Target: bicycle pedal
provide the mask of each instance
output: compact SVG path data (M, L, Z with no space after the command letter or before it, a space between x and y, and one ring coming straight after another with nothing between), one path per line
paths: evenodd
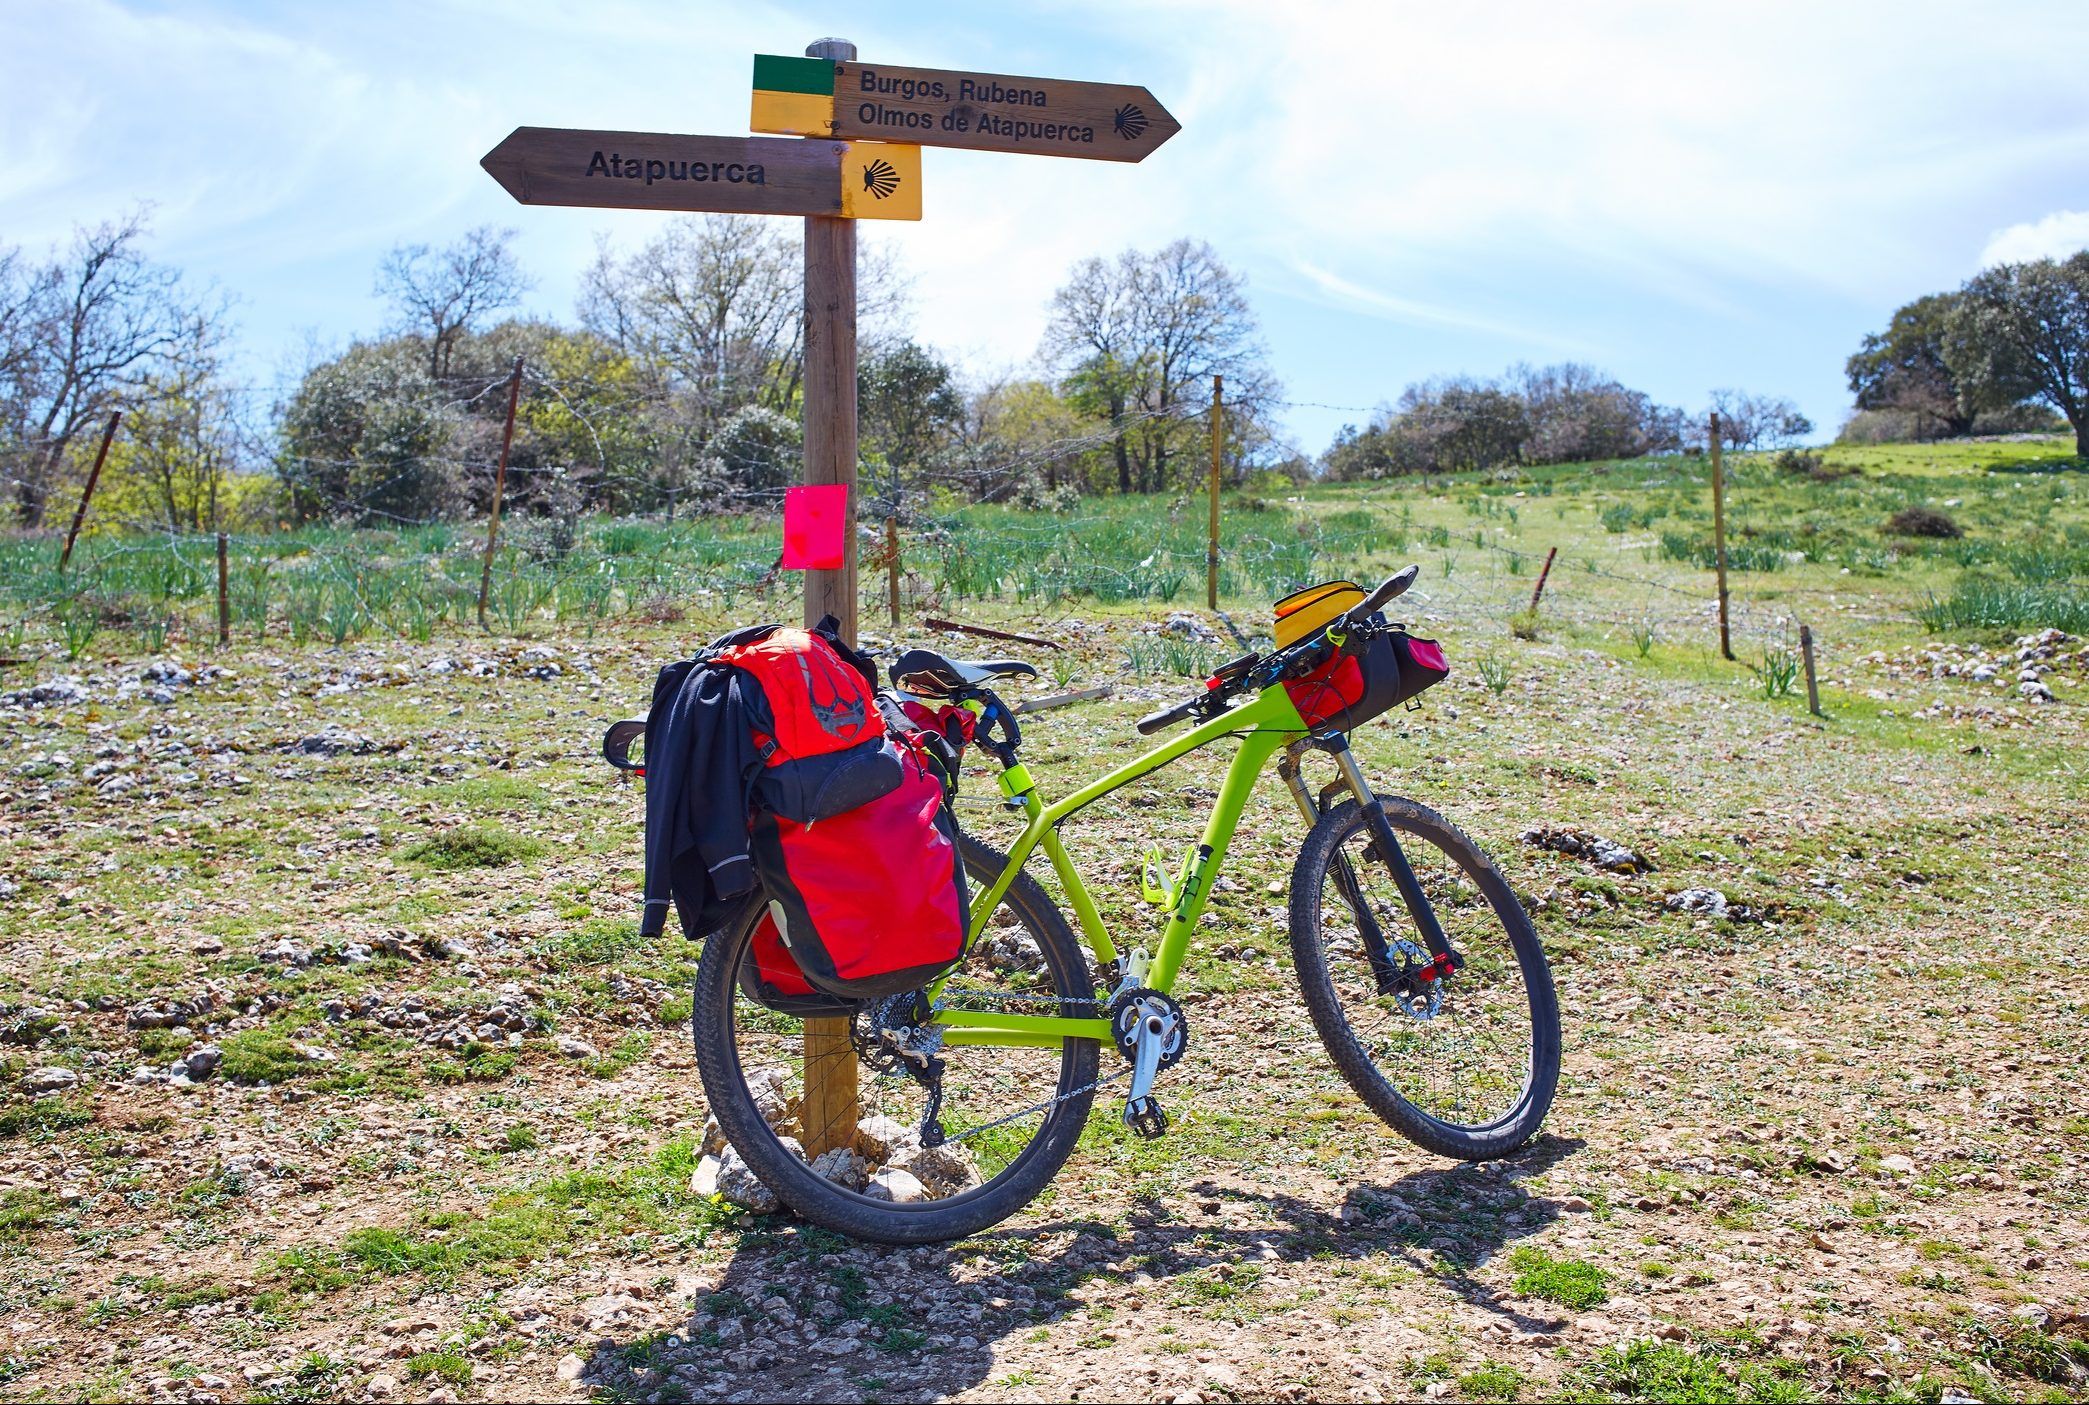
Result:
M1143 1139L1154 1140L1164 1136L1169 1128L1169 1120L1159 1101L1149 1095L1128 1100L1122 1116L1125 1125Z

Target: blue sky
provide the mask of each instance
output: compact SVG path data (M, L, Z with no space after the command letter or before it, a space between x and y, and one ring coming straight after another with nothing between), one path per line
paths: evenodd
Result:
M396 241L441 242L480 222L513 226L537 285L531 309L564 317L598 236L635 244L659 216L516 207L475 163L516 124L744 133L752 52L793 52L826 33L852 38L866 60L1148 85L1185 129L1140 166L930 149L924 156L925 221L870 228L910 272L922 338L983 368L1020 369L1033 357L1051 293L1076 258L1191 235L1207 239L1248 278L1300 449L1318 453L1338 425L1396 394L1416 378L1570 358L1591 361L1664 401L1695 407L1721 385L1790 395L1828 430L1847 409L1841 361L1902 300L1957 283L1985 261L2089 246L2089 116L2078 69L2089 44L2089 6L2074 0L1693 3L1269 3L816 4L376 0L329 4L0 0L0 243L38 247L143 200L155 205L155 252L236 297L248 380L262 388L382 319L370 285L379 256Z

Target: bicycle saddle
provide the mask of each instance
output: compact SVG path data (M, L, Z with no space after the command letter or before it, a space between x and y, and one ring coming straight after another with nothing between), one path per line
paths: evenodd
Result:
M998 677L1037 677L1037 670L1027 663L1015 660L989 660L974 662L950 659L934 650L915 648L902 653L888 668L894 686L906 692L926 696L953 695L987 683Z

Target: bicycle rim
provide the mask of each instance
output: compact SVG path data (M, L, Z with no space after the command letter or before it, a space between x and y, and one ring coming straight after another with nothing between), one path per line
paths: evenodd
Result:
M1055 1170L1085 1119L1096 1061L1093 1044L1070 1040L1054 1048L946 1046L932 1052L941 1061L940 1098L902 1062L879 1058L872 1009L859 1010L851 1019L848 1044L807 1032L805 1019L767 1009L734 983L729 1012L713 1014L713 1029L722 1021L722 1075L735 1086L710 1090L726 1134L762 1179L808 1217L854 1223L869 1217L920 1215L1013 1200L987 1223L1028 1199ZM1093 994L1085 962L1068 934L1045 931L1043 914L1025 914L1013 888L940 995L944 1007L1046 1014L1091 1014ZM834 1102L808 1090L808 1075L821 1073L821 1060L859 1059L854 1136L840 1136ZM743 960L760 909L713 938L719 960ZM968 876L984 885L999 869L967 843ZM738 1102L741 1117L727 1116L727 1101Z
M1526 921L1496 874L1492 897L1481 884L1486 861L1453 829L1441 835L1397 825L1402 850L1463 967L1441 980L1414 982L1411 988L1383 992L1366 948L1364 912L1375 923L1394 966L1421 967L1433 958L1359 810L1345 827L1320 879L1317 940L1343 1033L1377 1078L1408 1105L1448 1130L1486 1133L1515 1121L1529 1104L1534 1087L1540 1028L1551 1019L1550 985L1533 942L1519 943L1513 925L1527 929ZM1541 963L1535 972L1526 971L1526 954Z

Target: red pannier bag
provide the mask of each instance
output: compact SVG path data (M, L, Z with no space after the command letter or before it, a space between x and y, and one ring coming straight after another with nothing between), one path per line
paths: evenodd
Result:
M756 638L715 650L713 659L737 669L756 686L741 688L741 698L750 718L754 743L764 762L752 795L755 806L806 824L855 808L890 792L901 783L902 763L878 705L870 662L846 646L825 620L812 630L777 626Z
M902 777L897 787L864 805L805 824L765 809L756 811L751 851L770 904L757 929L742 985L754 999L790 1013L822 1013L834 1007L821 996L861 1002L917 989L961 957L968 913L967 888L941 770L910 744L900 744Z
M1285 680L1284 687L1306 723L1317 731L1347 731L1377 717L1448 676L1448 666L1439 644L1396 629L1371 636L1357 651L1338 653L1301 678Z

